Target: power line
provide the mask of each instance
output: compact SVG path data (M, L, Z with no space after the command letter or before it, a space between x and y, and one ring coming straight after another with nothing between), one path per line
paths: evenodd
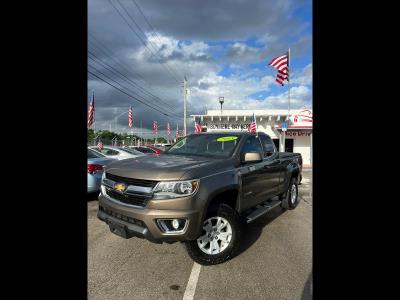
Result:
M140 26L129 13L125 6L119 1L121 0L116 0L123 9L130 19L135 25L145 38L147 38L146 34ZM158 55L159 51L150 40L148 40L148 44L152 46L153 49ZM168 65L166 61L163 65L164 66L169 70L171 75L176 79L174 75L171 73L173 73L171 68ZM160 58L161 60L161 56L159 56ZM179 73L178 76L179 78Z
M89 38L91 38L99 45L96 45L92 40L92 47L93 45L96 49L105 54L105 56L109 56L113 61L123 69L129 73L133 73L131 74L135 76L133 77L139 77L145 84L145 81L143 77L138 73L131 70L126 69L122 64L115 59L114 60L114 55L111 50L110 50L103 44L90 33L87 34L89 34Z
M143 104L156 110L160 112L160 110L165 111L165 108L161 107L160 106L153 103L147 104L146 103L142 101L146 101L148 99L138 98L137 94L135 95L130 95L136 100ZM108 76L92 65L89 64L90 67L94 69L99 73L110 80L114 82L120 86L124 89L130 92L135 94L133 91L128 88L117 81L113 79ZM173 114L168 115L168 116L176 118L182 118L180 116Z
M157 31L152 25L141 9L139 5L137 4L135 0L132 0L132 1L140 13L143 17L145 21L152 31L151 30L152 35L156 37L161 44L162 44L161 38L158 33ZM176 64L172 62L175 66L176 66ZM179 73L178 71L177 73Z
M149 92L145 89L133 81L123 73L119 71L113 67L109 65L99 58L94 54L90 51L87 52L89 52L89 58L101 65L106 69L110 71L111 71L118 76L120 76L123 80L127 82L131 85L138 89L143 93L158 100L162 103L168 106L169 108L173 109L173 107L158 97ZM90 57L91 56L93 56L96 60Z
M108 57L113 60L114 63L122 69L128 74L132 74L133 77L139 77L141 81L142 81L144 85L147 85L146 80L138 73L130 69L128 69L118 61L114 58L114 53L110 50L89 32L89 38L93 38L94 42L92 40L92 46L96 47L95 48L106 56L110 56ZM162 101L159 97L148 91L148 92L156 98L160 99L161 103ZM151 88L151 85L147 87Z
M182 119L179 117L177 117L169 115L162 111L146 103L134 96L122 89L116 86L104 79L94 73L89 70L88 69L88 73L102 81L113 87L119 91L139 102L150 108L155 110L160 113L168 117L172 117L175 119ZM89 66L91 67L104 76L109 79L115 82L119 85L128 90L128 91L130 90L123 86L122 85L106 75L94 67L93 66Z
M143 39L137 33L132 27L130 24L117 8L111 1L112 0L108 0L109 2L128 26L131 30L139 39L146 48L147 49L149 50L152 55L150 56L155 56L155 55L152 50L148 47ZM179 82L171 72L167 69L165 65L164 65L159 61L157 59L157 61L172 77L178 84ZM121 3L120 5L122 6Z

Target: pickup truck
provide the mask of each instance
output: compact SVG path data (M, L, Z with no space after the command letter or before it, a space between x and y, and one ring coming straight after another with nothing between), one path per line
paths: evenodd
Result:
M145 156L113 162L106 167L103 175L99 202L98 218L108 224L111 232L124 238L139 237L157 243L183 242L191 259L203 265L209 265L221 263L235 256L241 244L242 226L263 215L275 207L280 206L284 209L293 209L299 204L298 185L301 181L302 157L297 153L277 152L274 143L268 135L263 133L235 132L218 132L189 135L173 145L165 152L159 155Z

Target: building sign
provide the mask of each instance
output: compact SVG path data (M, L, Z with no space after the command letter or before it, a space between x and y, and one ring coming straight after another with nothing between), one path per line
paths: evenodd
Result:
M291 116L290 119L293 125L293 126L298 127L302 126L305 127L312 127L313 118L312 111L307 109L301 111L297 114Z
M307 131L286 131L285 134L287 136L297 137L306 136L310 136L311 132Z
M219 129L238 130L247 130L247 129L249 125L248 123L233 123L235 124L229 123L221 123L223 124L217 123L211 123L213 124L204 123L204 126L208 128L209 129Z

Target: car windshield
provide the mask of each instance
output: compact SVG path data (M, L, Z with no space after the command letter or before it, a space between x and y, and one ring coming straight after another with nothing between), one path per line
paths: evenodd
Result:
M141 147L136 148L134 149L136 150L143 153L152 153L156 152L154 151L149 148Z
M227 157L231 156L239 142L241 137L239 134L222 134L201 134L191 135L184 138L169 148L165 153L168 154L174 154L181 155L179 154L190 155L205 156L214 157L212 156L221 157Z
M120 148L120 150L127 152L134 155L139 155L139 156L143 155L143 153L133 149L129 148Z
M87 157L90 158L96 158L105 157L105 156L90 149L87 149Z

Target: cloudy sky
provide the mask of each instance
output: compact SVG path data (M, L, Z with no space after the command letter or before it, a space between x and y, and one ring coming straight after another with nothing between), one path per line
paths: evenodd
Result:
M165 134L166 123L170 122L173 133L178 123L183 129L183 77L187 78L189 85L187 114L204 114L206 109L219 109L218 96L225 96L224 109L287 108L287 84L283 88L275 82L276 70L266 65L270 60L285 53L290 46L291 52L291 108L311 108L312 102L312 0L157 0L88 0L88 105L93 91L95 95L96 129L110 129L124 132L128 131L127 110L131 104L134 112L134 126L151 132L152 121L158 121L160 134ZM193 122L190 118L187 123L189 133L194 131Z

